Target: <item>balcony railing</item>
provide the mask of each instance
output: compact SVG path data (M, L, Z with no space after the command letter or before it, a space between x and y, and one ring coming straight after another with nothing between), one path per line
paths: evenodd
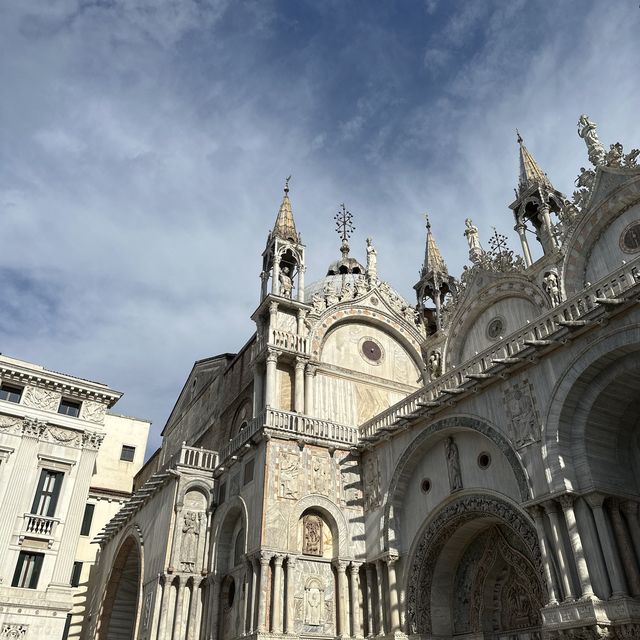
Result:
M201 448L190 447L183 444L177 458L177 464L182 466L205 470L214 470L218 463L218 454L214 451Z
M22 530L19 535L20 541L27 537L47 540L49 549L52 546L54 539L57 526L60 520L56 518L34 514L26 513L23 518Z
M259 353L268 346L307 355L309 354L309 339L291 332L276 329L272 329L265 333L258 331L256 336L255 353Z
M549 340L551 336L571 323L581 319L590 312L608 300L615 300L625 292L640 282L640 258L637 258L565 302L463 363L361 425L360 430L360 438L371 438L381 430L393 425L400 419L418 411L426 405L437 402L448 390L457 389L466 382L473 380L474 375L485 374L492 368L517 357L520 352L545 340Z

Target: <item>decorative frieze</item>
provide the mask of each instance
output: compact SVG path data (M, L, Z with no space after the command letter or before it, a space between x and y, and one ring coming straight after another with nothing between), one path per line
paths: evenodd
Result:
M82 413L81 417L85 420L98 424L103 424L107 408L105 404L89 401L84 401L82 407Z
M28 625L24 624L4 623L0 631L0 639L5 640L22 640L27 638Z
M46 411L57 411L62 396L60 392L55 391L40 387L29 386L25 388L23 396L23 405Z

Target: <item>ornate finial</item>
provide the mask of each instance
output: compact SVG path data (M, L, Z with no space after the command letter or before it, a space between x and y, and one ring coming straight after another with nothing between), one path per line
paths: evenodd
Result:
M343 202L340 206L342 207L334 217L335 222L336 220L336 229L342 241L341 246L341 252L345 258L349 252L349 247L348 240L355 229L352 223L352 214L348 211Z
M523 139L517 128L516 127L517 141L520 145L521 144L523 143Z
M431 227L428 212L427 214L425 211L424 216L426 223L426 227L430 232Z
M289 183L291 179L292 176L290 174L285 180L285 185L284 190L285 194L288 194L289 190Z
M505 235L498 233L498 232L495 226L492 227L494 233L492 238L490 238L489 243L491 247L491 255L497 256L508 250L507 238Z

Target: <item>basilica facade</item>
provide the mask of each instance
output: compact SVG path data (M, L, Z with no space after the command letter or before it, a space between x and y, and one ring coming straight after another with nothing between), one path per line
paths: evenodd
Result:
M196 361L164 429L162 447L137 476L135 494L97 537L101 549L85 616L84 637L101 640L230 640L238 638L410 637L423 639L508 640L640 638L640 306L640 168L635 165L638 151L599 142L595 123L581 115L578 128L591 168L581 168L570 199L557 190L519 137L520 175L511 209L521 246L516 254L498 232L484 239L471 219L459 224L469 246L469 263L458 279L449 273L428 222L424 260L412 303L405 300L378 274L375 244L367 239L365 262L351 256L351 214L343 207L337 216L341 252L320 281L306 282L306 253L294 220L288 185L262 257L261 292L253 317L257 330L240 351ZM528 243L541 246L541 258Z

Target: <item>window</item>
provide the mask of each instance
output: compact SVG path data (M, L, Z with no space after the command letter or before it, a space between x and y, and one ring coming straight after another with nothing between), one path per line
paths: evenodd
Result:
M78 561L73 563L73 567L70 584L73 587L78 587L80 583L81 576L83 563Z
M0 400L3 400L15 403L19 403L21 398L22 388L9 385L2 383L0 386Z
M86 536L90 535L91 526L95 508L95 504L87 503L85 509L81 528L80 535L82 536Z
M58 413L61 414L73 417L78 417L80 413L81 403L66 399L62 398L58 409Z
M244 468L243 485L245 485L252 481L254 476L254 468L255 460L256 459L252 458L245 464Z
M44 554L27 552L22 551L19 555L17 564L12 583L13 587L36 589L44 557Z
M129 462L133 462L136 448L134 446L124 445L123 444L121 452L120 460Z
M43 469L40 476L31 512L33 514L50 517L54 516L62 482L64 475L62 472Z

